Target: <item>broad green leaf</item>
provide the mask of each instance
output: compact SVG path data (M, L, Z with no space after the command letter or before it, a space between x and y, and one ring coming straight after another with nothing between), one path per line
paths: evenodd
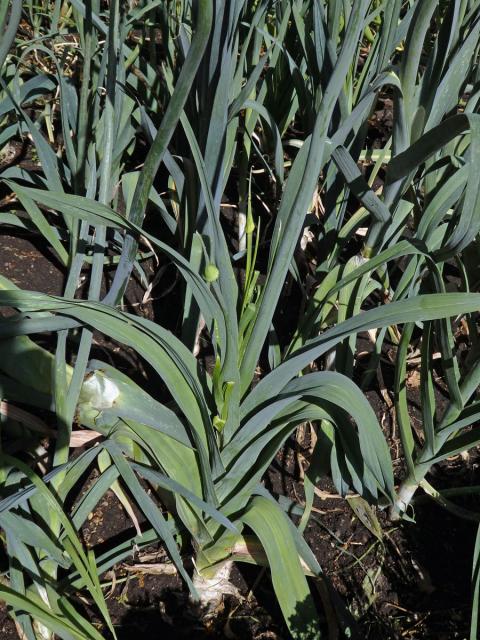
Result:
M474 313L480 309L480 294L446 293L448 294L427 294L384 305L357 315L328 330L317 338L312 339L294 353L278 367L264 378L245 399L242 405L242 416L247 415L273 395L280 393L287 383L311 362L325 353L343 339L351 334L371 329L405 323L432 320L440 318L446 318L467 313Z
M265 550L271 572L274 589L285 619L292 637L296 639L309 640L317 639L321 637L316 611L307 581L300 563L298 554L286 516L282 510L272 502L262 497L258 496L253 498L249 507L241 518L257 535Z

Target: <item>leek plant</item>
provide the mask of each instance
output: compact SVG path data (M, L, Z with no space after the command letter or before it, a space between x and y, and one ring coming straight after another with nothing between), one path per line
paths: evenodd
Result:
M475 430L465 431L479 416L474 396L478 376L476 315L480 305L473 254L480 227L477 171L479 150L477 66L480 3L476 1L313 2L306 0L139 2L57 1L51 19L36 16L32 40L14 39L23 3L13 0L0 15L4 37L0 45L2 142L24 136L36 150L42 170L33 173L14 165L0 171L3 186L15 195L18 207L1 214L0 224L26 228L49 244L67 271L63 297L20 289L1 277L0 305L11 310L0 322L1 400L54 413L54 427L42 426L18 412L7 416L2 427L0 524L9 561L9 582L0 591L26 638L100 638L99 631L78 612L75 593L86 590L114 636L98 576L138 548L161 540L194 597L208 608L233 589L229 573L235 560L269 566L276 595L292 638L321 638L318 606L307 579L329 581L302 535L312 510L315 483L329 470L341 494L352 491L401 515L433 462L480 442ZM372 407L352 378L357 333L378 329L372 366L376 366L387 331L398 341L395 392L408 475L397 497L388 446ZM166 307L155 322L127 312L122 305L129 282L137 275L147 289L160 282L162 266L148 283L143 260L158 253L182 275L181 332L166 330ZM133 500L146 517L148 528L99 556L83 548L78 533L88 514L111 487L128 511ZM300 424L313 422L318 438L306 476L304 505L269 492L261 480L274 458ZM135 351L151 366L150 390L161 381L169 394L150 394L116 367L90 357L94 330ZM410 429L404 383L405 364L415 327L421 327L424 442L416 446ZM281 349L275 345L275 312L284 302L284 283L288 278L301 290L303 302L292 341ZM380 151L369 148L368 123L379 94L392 96L395 117L391 138ZM452 317L466 322L473 347L471 371L462 373L453 353ZM438 349L452 404L442 417L434 415L432 351ZM313 270L306 279L294 256L306 227L313 229ZM69 449L78 425L96 432L96 445L73 458ZM95 465L100 474L73 509L68 506L78 480ZM457 292L445 291L445 264L455 258L463 280ZM214 354L211 370L202 369L196 357L201 328ZM236 193L235 233L225 223L226 193ZM330 591L345 636L354 637L354 624ZM194 561L193 576L185 569L178 539L189 539ZM35 336L46 331L57 336L55 354L41 347ZM166 518L146 488L146 481L169 511ZM114 280L103 290L105 268L114 264ZM271 370L258 370L267 345ZM88 291L79 287L84 269L89 268ZM57 116L49 106L52 92L58 96ZM158 28L162 35L162 51L153 44ZM368 179L358 168L371 161ZM40 71L32 65L32 55L43 61ZM374 188L375 177L383 176L383 188Z
M394 115L392 134L384 148L373 154L365 147L366 128L358 125L356 137L351 136L350 157L338 146L333 154L324 185L328 234L323 231L319 240L327 250L319 257L318 288L314 289L289 351L293 351L328 324L337 306L337 319L344 319L357 313L377 289L386 300L395 301L408 298L415 293L446 292L445 272L454 260L459 274L458 291L473 292L479 282L473 257L477 243L478 186L475 177L478 123L478 57L480 24L476 3L411 3L406 11L399 3L390 3L380 24L373 24L371 29L385 29L387 14L395 23L401 17L396 33L386 30L396 51L386 82L389 86ZM459 362L451 322L409 323L402 328L386 328L378 332L370 372L378 366L383 343L388 331L393 342L398 346L395 371L395 407L408 473L401 486L391 514L395 517L405 513L418 486L435 495L424 478L433 464L478 444L478 433L469 427L478 419L475 396L478 380L477 330L472 317L467 316L466 324L472 349L464 364ZM365 82L378 83L392 50L385 47L386 40L376 36L359 77L347 78L349 89L346 101L352 113L361 108L369 93ZM415 327L421 327L421 401L423 439L418 443L409 415L405 382L407 361ZM363 249L344 264L338 262L338 253L359 227L363 227L370 214L377 222L369 226ZM433 352L439 353L450 404L444 412L436 411L432 360ZM353 373L355 342L350 338L336 349L336 369L348 375ZM375 201L369 189L383 168L387 166L381 203ZM367 184L351 157L359 163L371 157L372 171ZM362 205L345 223L349 194L354 194ZM375 279L371 277L373 267L378 269ZM346 180L338 182L339 170ZM458 315L456 325L465 321ZM432 23L437 34L432 38Z

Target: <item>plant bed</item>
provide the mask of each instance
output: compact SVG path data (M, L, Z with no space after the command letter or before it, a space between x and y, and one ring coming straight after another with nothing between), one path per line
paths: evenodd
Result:
M0 625L23 640L130 638L140 630L175 637L334 639L477 637L480 584L480 536L477 487L480 362L479 182L480 136L478 77L480 10L479 2L261 0L156 2L108 0L56 0L52 3L9 0L0 7L0 548Z

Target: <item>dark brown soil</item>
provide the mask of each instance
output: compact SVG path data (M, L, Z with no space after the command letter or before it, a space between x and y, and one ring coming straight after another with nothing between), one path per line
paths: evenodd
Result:
M8 233L3 229L0 233L0 273L11 280L16 286L53 295L62 295L64 284L64 276L62 267L51 252L45 253L45 248L39 237L35 237L29 233L16 232Z
M450 640L468 637L471 606L470 577L476 525L453 516L438 506L420 499L415 508L415 523L404 522L392 524L383 512L376 512L383 530L383 544L361 523L344 500L338 497L330 481L326 480L319 487L328 497L316 499L317 519L306 528L306 539L333 585L358 619L361 637L372 640L409 638ZM468 462L453 460L438 467L431 481L435 486L463 486L478 481L479 452L473 452ZM277 473L276 482L293 497L302 498L301 486L292 476ZM294 452L290 451L282 460L290 468L294 468ZM478 499L470 501L469 507L478 510Z
M8 614L5 606L0 602L0 640L18 640L18 636L15 625L13 621Z

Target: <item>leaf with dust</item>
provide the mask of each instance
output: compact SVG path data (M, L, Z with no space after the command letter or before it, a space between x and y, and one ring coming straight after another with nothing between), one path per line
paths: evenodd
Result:
M383 532L374 509L370 506L366 500L359 496L347 496L347 501L353 512L367 529L381 542L383 541Z

